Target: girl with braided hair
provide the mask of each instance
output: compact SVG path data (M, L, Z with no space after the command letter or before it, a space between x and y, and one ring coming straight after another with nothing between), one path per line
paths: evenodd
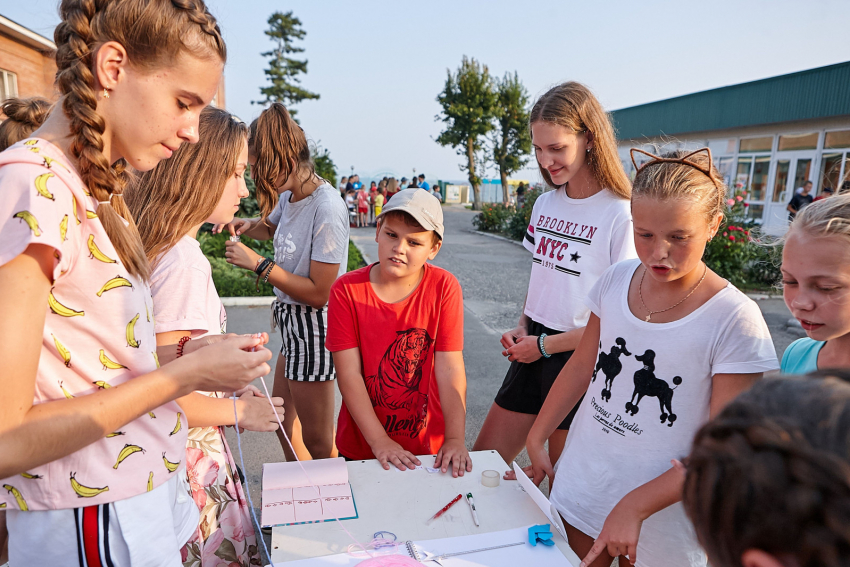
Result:
M7 511L11 565L181 565L181 548L198 526L198 511L186 487L186 431L191 427L219 425L178 405L175 400L197 391L236 391L269 371L270 352L262 347L263 338L238 336L190 341L184 345L156 346L148 262L134 221L122 198L127 163L140 172L151 169L185 143L197 143L199 114L216 93L227 51L217 25L201 0L62 0L55 36L59 101L41 128L0 154L0 185L5 193L0 208L0 368L4 388L0 403L0 486L0 503Z
M527 446L535 481L556 477L549 499L564 519L570 546L583 558L581 567L609 567L616 557L621 567L705 567L706 560L681 505L682 476L670 464L688 454L695 432L736 396L779 365L769 331L756 303L708 268L702 260L706 245L720 227L726 203L726 187L712 162L709 149L680 151L637 159L638 150L632 150L637 170L632 189L631 207L637 259L620 262L604 272L585 300L592 313L577 349L558 376L528 436ZM555 473L544 442L584 394ZM607 369L606 380L592 380L595 367ZM615 365L610 359L614 346L620 355Z
M817 376L766 379L738 397L698 432L688 460L684 489L684 505L713 567L845 567L850 564L850 402L850 372L840 370L819 372Z
M850 194L843 194L819 201L801 210L792 223L786 236L781 267L784 299L789 309L809 336L797 340L788 347L783 355L781 369L783 373L796 374L808 373L821 368L850 368Z

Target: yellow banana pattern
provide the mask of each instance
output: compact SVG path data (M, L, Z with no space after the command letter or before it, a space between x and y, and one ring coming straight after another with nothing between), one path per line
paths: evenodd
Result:
M35 153L39 153L39 148L35 147L30 147L28 148L31 152Z
M38 142L39 141L34 139L30 139L23 142L23 145L30 146L35 146Z
M65 317L83 316L85 315L84 311L77 311L62 304L57 301L53 294L52 288L48 298L48 304L52 312L58 315Z
M140 316L141 315L137 313L133 319L127 324L126 331L126 340L129 347L135 348L139 348L141 342L135 339L135 326Z
M107 389L112 387L110 384L104 381L100 380L96 381L91 382L98 387L100 389Z
M125 433L120 431L116 432L114 432L107 435L106 438L111 438L125 435Z
M120 276L116 276L106 282L103 286L96 294L99 298L107 291L122 287L128 287L133 289L133 285L130 281L125 278Z
M65 242L67 239L67 231L69 216L66 214L60 222L59 231L60 229L60 238L61 242Z
M72 488L79 498L91 498L109 490L109 486L98 488L85 486L78 482L75 477L75 472L70 473L70 482Z
M109 359L106 355L104 349L99 349L99 360L103 366L103 370L112 369L127 369L127 367Z
M22 511L28 511L28 507L26 502L20 491L16 488L8 484L2 484L3 488L7 490L15 498L19 508Z
M77 225L81 224L81 220L79 218L77 214L77 207L76 198L72 198L72 212Z
M20 475L21 476L26 479L36 480L37 479L41 479L44 477L41 475L35 475L25 472Z
M126 459L133 454L139 452L144 452L143 448L137 445L130 444L126 444L119 453L116 463L113 465L113 469L117 469L120 464Z
M13 218L17 218L21 220L26 223L32 232L34 236L38 237L42 235L42 232L39 226L36 218L28 211L24 210L20 211L13 215Z
M2 503L0 503L0 509L5 509L7 506L8 505L4 502Z
M155 472L151 471L148 478L147 485L147 492L149 492L153 490L153 481L154 473Z
M181 419L182 413L178 411L177 416L177 422L174 428L170 434L168 436L172 436L176 434L180 431L182 427L182 423Z
M86 217L89 219L94 219L98 218L97 214L93 211L89 210L86 210Z
M64 166L61 162L47 156L43 156L44 162L44 166L48 168L50 170L55 163L67 171L67 167Z
M59 381L59 385L64 395L67 399L74 399L75 396L71 394L68 390L64 388L63 383L63 381Z
M153 411L150 411L148 414L151 419L156 419L156 416Z
M55 196L48 190L46 185L49 178L55 177L53 173L46 173L44 174L38 175L35 179L34 183L37 194L50 200L55 201Z
M64 363L66 367L71 368L71 355L68 349L57 339L55 335L51 334L53 338L56 348L58 352L62 358Z
M94 241L94 234L89 234L87 241L87 245L89 252L89 257L100 261L106 263L117 263L117 261L110 258L106 255L99 249Z
M165 452L162 453L162 458L166 468L170 472L175 472L179 467L181 461L173 462L169 461L166 457Z
M157 352L154 351L151 353L153 357L157 368L160 368L161 366L159 361Z

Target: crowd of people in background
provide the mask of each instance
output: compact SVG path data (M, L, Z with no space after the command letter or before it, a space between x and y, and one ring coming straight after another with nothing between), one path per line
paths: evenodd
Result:
M404 189L422 188L442 202L443 198L440 187L437 183L432 187L426 180L425 174L414 175L409 181L405 176L399 180L394 177L384 177L379 181L371 181L368 188L361 182L358 173L350 176L341 178L338 187L341 196L344 200L349 211L351 226L359 228L370 226L375 227L377 217L381 214L384 204L390 200L392 196Z

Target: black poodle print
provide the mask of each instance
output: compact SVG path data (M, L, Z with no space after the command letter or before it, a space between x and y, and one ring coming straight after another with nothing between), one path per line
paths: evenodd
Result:
M619 358L621 354L631 357L631 353L626 349L626 344L624 338L618 337L615 341L616 345L612 347L610 353L600 352L597 364L592 376L592 382L595 382L597 374L601 369L605 376L605 387L602 389L601 396L603 400L609 401L611 396L611 390L614 378L622 371L622 364ZM600 349L603 348L600 341Z
M635 359L644 363L643 368L634 373L634 379L635 389L630 402L625 403L625 410L632 415L638 414L640 400L645 396L658 397L661 413L660 418L662 425L666 421L671 428L677 417L672 411L671 403L675 387L671 388L664 380L655 377L654 351L648 350L642 355L636 355ZM679 376L675 376L672 381L675 386L681 385L683 379ZM637 402L634 401L637 395Z

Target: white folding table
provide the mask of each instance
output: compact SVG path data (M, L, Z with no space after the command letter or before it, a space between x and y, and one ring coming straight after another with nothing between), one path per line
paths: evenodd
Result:
M509 467L495 451L471 452L473 471L454 479L450 473L430 473L425 470L399 471L394 467L388 471L383 470L377 460L347 462L349 477L359 518L342 521L346 529L362 543L370 542L376 532L387 531L396 535L399 541L433 539L491 532L550 522L516 481L501 481L499 487L489 488L481 485L481 471L494 470L502 475ZM272 559L275 563L345 552L352 541L337 521L276 527L272 533ZM555 544L573 566L578 566L580 560L553 528ZM460 493L465 497L438 519L426 525L426 520ZM481 527L475 527L465 495L472 491ZM433 466L434 456L419 456L423 466Z

